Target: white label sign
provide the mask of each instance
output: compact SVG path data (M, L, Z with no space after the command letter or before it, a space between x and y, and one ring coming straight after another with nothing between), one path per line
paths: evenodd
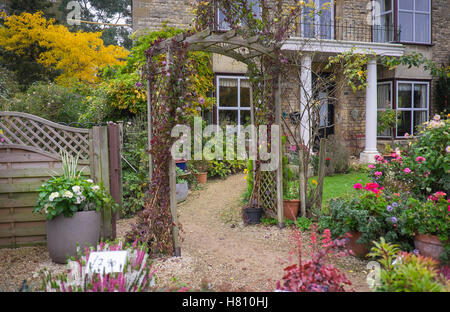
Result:
M87 266L87 273L115 273L122 272L125 266L127 258L127 251L107 251L103 252L91 252L89 258Z

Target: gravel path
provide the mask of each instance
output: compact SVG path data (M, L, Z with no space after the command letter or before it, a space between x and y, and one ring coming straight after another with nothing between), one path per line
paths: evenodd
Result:
M225 180L210 180L201 190L192 192L186 201L178 205L179 219L183 226L181 249L182 256L178 258L170 257L153 259L159 287L176 287L185 284L197 289L207 285L214 290L223 291L273 291L276 283L282 276L283 268L288 265L289 252L294 246L290 240L290 230L260 225L254 226L243 226L240 214L240 195L245 189L246 185L243 175L234 175ZM30 247L14 249L0 249L0 291L17 291L25 278L35 291L40 288L39 270L44 267L57 272L63 271L65 267L51 262L46 247ZM367 273L365 267L367 262L351 257L346 257L334 261L352 282L354 291L370 291L365 281ZM117 224L118 236L122 237L128 230L134 219L121 219ZM304 233L304 238L309 237L308 233Z

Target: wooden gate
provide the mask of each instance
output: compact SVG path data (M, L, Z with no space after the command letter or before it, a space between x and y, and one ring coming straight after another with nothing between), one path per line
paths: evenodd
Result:
M65 150L74 156L79 153L79 167L86 177L90 177L97 183L102 182L109 192L112 184L115 191L112 195L119 204L121 203L121 167L115 163L120 157L119 127L113 125L107 126L97 126L90 129L73 128L55 123L30 114L15 112L0 112L0 248L46 244L46 234L45 217L41 215L32 213L38 194L35 190L52 176L61 174L61 162L60 151ZM102 211L102 238L115 238L115 220L110 211ZM115 148L109 150L109 144ZM110 159L115 162L110 166ZM114 170L111 175L110 168Z

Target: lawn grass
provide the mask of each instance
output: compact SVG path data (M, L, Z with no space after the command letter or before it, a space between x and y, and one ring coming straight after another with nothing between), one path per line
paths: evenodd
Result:
M359 172L353 172L346 174L342 174L331 176L325 177L324 181L323 194L323 198L322 200L323 206L327 206L328 200L334 198L347 194L351 194L354 192L353 187L354 183L359 183L363 184L370 182L370 178L368 177L367 173ZM313 177L309 179L311 180L313 179L317 180L317 177Z

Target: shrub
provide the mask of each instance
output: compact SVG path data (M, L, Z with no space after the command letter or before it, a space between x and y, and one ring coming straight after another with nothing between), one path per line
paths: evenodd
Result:
M281 280L277 282L276 286L277 290L283 291L304 292L346 292L345 285L351 285L351 283L347 278L344 273L340 272L336 267L327 263L328 255L339 256L345 255L346 251L340 251L345 245L345 239L331 240L331 235L329 230L325 230L319 242L315 232L315 228L313 225L311 235L311 250L312 248L311 260L303 260L303 244L301 235L297 229L293 232L296 245L296 249L298 256L298 263L289 266L284 269L285 273Z
M143 209L148 190L149 176L149 157L147 151L148 142L147 133L147 120L145 115L140 115L124 124L124 132L122 154L126 161L122 160L123 184L123 203L122 214L125 216L130 216Z
M84 109L83 96L75 87L65 87L53 83L39 82L29 87L27 91L23 93L18 93L12 100L9 109L13 111L25 112L56 122L62 122L66 123L77 122Z
M11 100L15 93L19 91L19 87L17 82L16 82L14 73L0 66L0 111L10 111L10 104Z
M375 242L370 254L369 255L376 258L380 258L380 262L383 266L380 273L380 282L377 286L376 290L382 292L437 292L448 291L450 286L444 276L440 275L437 262L430 258L420 256L412 253L400 252L398 246L387 243L382 238L379 243Z
M148 261L147 249L145 245L134 243L123 246L121 241L101 243L97 246L96 251L127 251L127 259L126 264L122 271L117 273L87 273L87 266L90 255L94 250L86 247L84 251L80 250L78 256L69 260L68 264L69 270L68 272L53 276L45 269L41 271L42 281L42 290L49 292L139 292L152 290L154 279L154 271Z
M414 196L420 199L426 199L429 195L438 191L450 189L450 135L450 119L441 120L440 116L436 115L433 120L424 124L418 136L413 138L409 148L392 154L393 160L389 161L378 155L376 157L376 164L369 165L370 173L374 182L376 182L393 192L412 192Z
M446 199L446 193L438 192L435 194L430 196L426 202L421 202L417 200L411 199L407 208L404 213L405 230L408 234L413 235L416 233L434 235L438 236L442 243L449 244L450 236L450 209L449 200Z

